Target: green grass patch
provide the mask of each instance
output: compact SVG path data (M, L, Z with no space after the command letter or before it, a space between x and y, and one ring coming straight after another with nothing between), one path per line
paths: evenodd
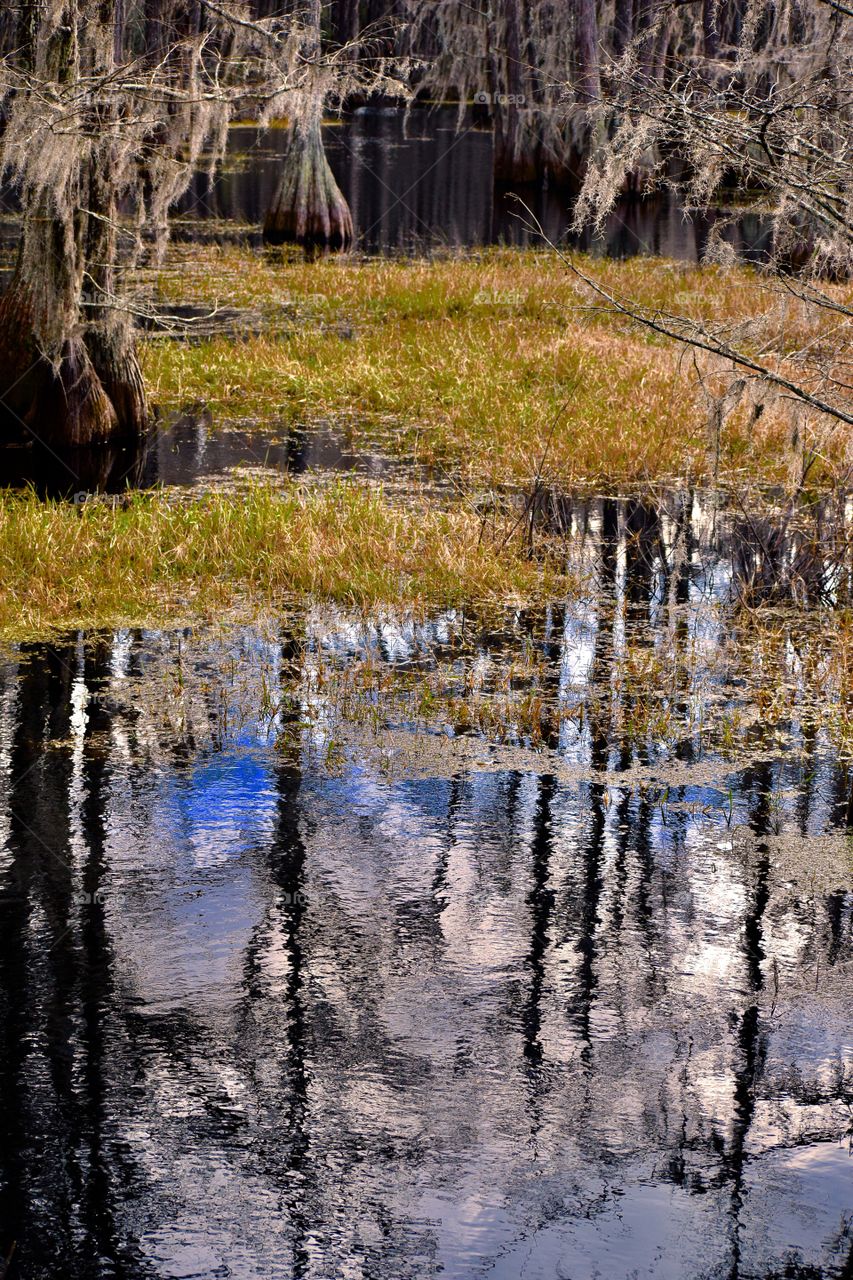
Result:
M197 343L158 341L145 347L144 367L153 398L166 410L203 400L220 420L314 421L332 416L426 462L451 464L473 483L527 485L543 462L549 479L564 486L708 479L716 470L724 480L749 476L784 484L822 428L804 422L794 434L785 413L767 405L759 420L746 410L728 418L718 453L692 364L672 343L633 329L597 308L552 253L506 250L436 261L365 261L332 257L313 262L230 247L214 250L182 245L155 283L162 299L251 308L268 325L265 335L242 340L220 337ZM749 326L747 340L786 352L818 337L814 327L826 322L790 301L774 300L756 273L638 258L624 262L586 261L586 266L607 288L650 307ZM837 435L820 451L825 472L843 462L844 443Z
M139 493L117 502L91 501L79 506L8 493L0 495L0 635L8 639L37 636L56 628L143 623L153 625L175 620L249 614L307 597L360 606L403 605L407 610L472 602L519 602L565 594L575 584L552 563L529 560L518 540L494 537L468 509L438 510L415 500L404 508L389 503L382 493L343 483L320 490L256 486L239 495L215 493L180 501L161 492Z

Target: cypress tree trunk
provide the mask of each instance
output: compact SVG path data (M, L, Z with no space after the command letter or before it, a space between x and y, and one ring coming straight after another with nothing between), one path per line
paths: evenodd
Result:
M116 217L115 196L108 172L93 167L90 177L87 253L89 288L83 296L87 311L84 333L84 342L93 368L115 413L115 434L129 438L143 431L147 425L148 415L144 384L138 361L133 330L128 317L114 309L116 244Z
M354 235L350 209L334 177L325 154L318 111L307 121L295 124L289 132L289 143L279 187L265 219L263 231L264 240L271 244L293 243L338 250L346 249L352 244Z
M718 0L703 0L702 9L703 47L704 57L713 60L717 58L719 51L719 37L717 20L718 12Z
M556 187L575 192L587 169L591 157L601 143L600 123L592 124L585 111L601 99L600 49L600 38L596 0L570 0L569 8L572 26L572 78L576 108L567 119L567 127L561 131L559 143L552 144L546 162L549 179ZM632 0L628 0L627 15L633 21ZM620 20L617 4L616 18Z
M641 36L639 47L639 69L646 78L653 80L655 72L656 52L659 33L658 29L660 12L662 5L661 0L638 0L637 25L637 35Z
M107 307L113 293L115 254L114 194L110 189L110 165L96 146L85 163L76 155L70 154L67 184L62 190L35 198L25 192L21 239L15 274L0 302L0 439L30 434L50 446L93 445L137 432L145 425L145 397L129 329ZM58 11L41 0L24 11L33 35L23 47L23 61L42 81L73 82L79 71L79 39L82 21L77 0L66 0ZM100 39L94 42L105 63L89 68L99 74L114 64L116 26L121 24L116 0L104 0L93 20L101 25ZM92 292L84 298L84 281L88 278ZM106 127L108 121L92 121L96 127Z
M356 41L359 34L359 5L358 0L334 0L333 7L333 31L335 41L342 46Z
M528 182L536 179L539 171L539 149L534 138L530 137L524 127L524 109L528 107L527 80L523 58L523 16L519 0L499 0L499 11L503 20L503 39L493 43L493 108L494 130L493 171L496 181L515 182Z
M575 0L575 26L576 96L578 102L587 105L598 101L601 95L599 63L599 35L596 8L596 0Z
M63 313L60 300L67 289L67 273L59 256L69 236L62 223L45 215L40 224L31 216L25 226L15 274L0 302L0 441L31 435L51 446L98 443L116 437L119 419L96 371L79 327L71 320L64 335L57 329L56 316ZM37 283L32 281L29 265L36 245L43 245L44 255Z
M92 130L103 141L98 153L88 164L87 219L84 249L87 268L83 295L84 341L93 367L114 410L116 433L124 437L140 433L147 425L147 406L143 381L137 358L132 327L126 314L116 309L117 218L116 175L118 166L115 134L118 121L114 108L103 106L93 111ZM101 65L96 69L102 74L112 73L120 60L123 37L124 0L101 0L98 16L101 28L94 42L102 54Z
M263 231L264 240L269 244L293 243L338 250L348 248L353 240L353 224L348 204L339 188L326 158L322 137L322 96L317 92L289 130L288 146L280 183L265 220ZM319 59L321 48L321 0L308 0L298 5L295 18L305 24L304 57L307 62Z
M156 57L162 55L168 47L170 31L167 0L146 0L144 12L144 37L146 54L150 57Z
M634 32L634 0L615 0L613 43L615 55L619 56L624 53L633 38Z

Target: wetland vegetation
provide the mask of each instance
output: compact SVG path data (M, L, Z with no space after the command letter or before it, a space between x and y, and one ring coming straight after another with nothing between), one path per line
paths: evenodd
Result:
M588 295L553 253L500 250L428 260L350 261L332 258L305 265L238 249L182 246L154 284L161 301L250 311L257 333L181 343L158 341L145 346L142 357L153 400L169 411L200 401L213 407L219 420L306 422L331 416L365 435L378 432L386 448L407 451L424 461L449 465L468 483L528 488L538 476L564 488L669 483L795 483L814 451L820 455L814 481L840 477L846 465L846 435L807 420L795 435L789 417L771 404L756 422L752 403L729 415L718 439L706 392L675 345L628 326ZM628 261L585 264L602 283L656 311L677 308L689 316L736 324L748 335L753 350L775 350L783 368L785 357L830 340L835 322L744 268L735 272L639 256ZM852 293L840 286L839 298L849 301Z
M848 1280L853 1273L853 557L853 15L835 0L576 1L573 5L243 0L34 0L0 17L0 1280L467 1279Z

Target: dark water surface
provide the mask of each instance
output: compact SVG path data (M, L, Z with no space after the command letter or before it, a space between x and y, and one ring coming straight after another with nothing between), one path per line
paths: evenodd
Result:
M356 448L334 426L312 426L310 430L283 424L280 428L256 426L215 426L209 413L203 410L179 415L154 426L135 444L72 449L50 448L34 440L24 444L0 448L0 487L19 488L30 486L43 495L80 501L100 493L117 494L160 486L184 488L233 488L256 482L284 481L287 477L323 478L347 473L382 484L386 492L431 478L427 469L402 458L396 458L369 446Z
M541 245L541 234L531 226L531 213L552 242L565 240L573 196L572 190L531 184L514 188L492 182L492 136L468 115L460 121L455 107L417 108L411 110L363 108L325 127L325 144L331 167L352 211L358 250L369 255L430 252L493 245ZM201 169L173 212L173 234L198 239L240 236L260 241L260 228L277 189L287 138L286 129L231 128L227 156L213 177ZM693 262L701 259L714 225L721 222L723 210L687 217L676 200L664 192L650 199L626 198L618 203L600 234L586 233L572 242L581 247L618 257L652 254ZM760 216L746 211L720 234L747 258L760 258L770 249L769 230ZM17 242L14 193L0 191L0 252L10 256Z
M368 255L420 254L493 245L542 246L542 236L534 219L553 243L566 242L573 192L541 184L513 188L492 182L492 136L467 116L460 121L455 107L411 110L363 108L324 129L328 159L353 214L357 250ZM196 240L237 238L259 244L262 223L277 189L288 133L279 127L265 131L239 126L230 130L227 158L212 177L205 169L198 172L172 214L172 235ZM673 196L664 192L650 198L620 199L600 233L586 232L569 240L578 247L620 258L648 253L690 262L701 261L715 226L745 259L762 259L770 248L770 231L761 216L745 211L728 226L726 210L688 217ZM0 253L0 289L8 280L18 237L12 191L0 190Z
M0 677L0 1253L12 1256L8 1280L66 1277L311 1277L692 1278L850 1277L853 1260L853 903L851 769L840 760L832 723L810 726L802 687L805 641L783 626L770 684L791 697L774 715L752 697L756 648L732 648L737 559L700 550L704 512L693 504L680 517L633 502L595 501L570 513L595 574L587 598L533 614L437 615L419 622L313 609L254 627L77 635L3 650ZM672 715L668 726L642 712L647 698Z
M542 245L541 234L531 226L531 213L554 243L565 240L572 194L557 188L495 186L492 177L492 138L467 116L460 124L455 108L413 109L407 118L402 111L365 108L326 128L325 136L328 159L352 211L358 249L369 254L417 253L492 245ZM228 160L214 178L198 173L176 210L176 234L205 235L205 225L220 221L259 229L276 191L287 140L286 130L237 128L231 130ZM599 236L588 233L573 242L582 247L620 257L646 253L697 262L702 256L718 213L688 219L675 200L663 193L651 200L620 200ZM722 233L746 257L760 256L769 248L768 232L757 215L746 214Z

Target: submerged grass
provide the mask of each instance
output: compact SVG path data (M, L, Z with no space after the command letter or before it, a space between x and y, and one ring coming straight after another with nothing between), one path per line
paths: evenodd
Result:
M479 520L466 509L440 510L416 503L403 509L386 501L381 493L344 483L313 492L256 486L238 495L217 493L177 501L161 492L138 493L119 502L91 501L77 507L61 502L41 501L34 494L0 495L0 635L8 639L42 635L54 628L163 622L273 606L304 597L368 606L403 603L410 608L478 601L520 601L567 592L573 585L569 577L547 561L530 561L516 540L500 541L485 534Z
M239 249L181 246L155 284L162 300L250 308L264 317L265 333L240 340L220 336L199 343L151 342L143 355L152 396L167 410L203 400L221 420L310 421L333 416L429 463L451 463L474 483L527 485L543 464L549 479L563 486L686 479L759 477L769 483L785 483L802 465L803 451L815 443L812 425L802 421L793 433L788 415L771 407L757 419L749 411L730 415L719 442L710 430L708 406L688 361L667 341L626 329L617 318L594 307L552 253L498 249L473 257L429 261L326 259L309 263ZM586 262L587 269L609 288L650 307L750 326L751 341L775 344L781 354L816 338L821 323L790 299L776 306L757 273L638 258L625 262ZM847 442L837 433L821 450L824 472L844 463Z

